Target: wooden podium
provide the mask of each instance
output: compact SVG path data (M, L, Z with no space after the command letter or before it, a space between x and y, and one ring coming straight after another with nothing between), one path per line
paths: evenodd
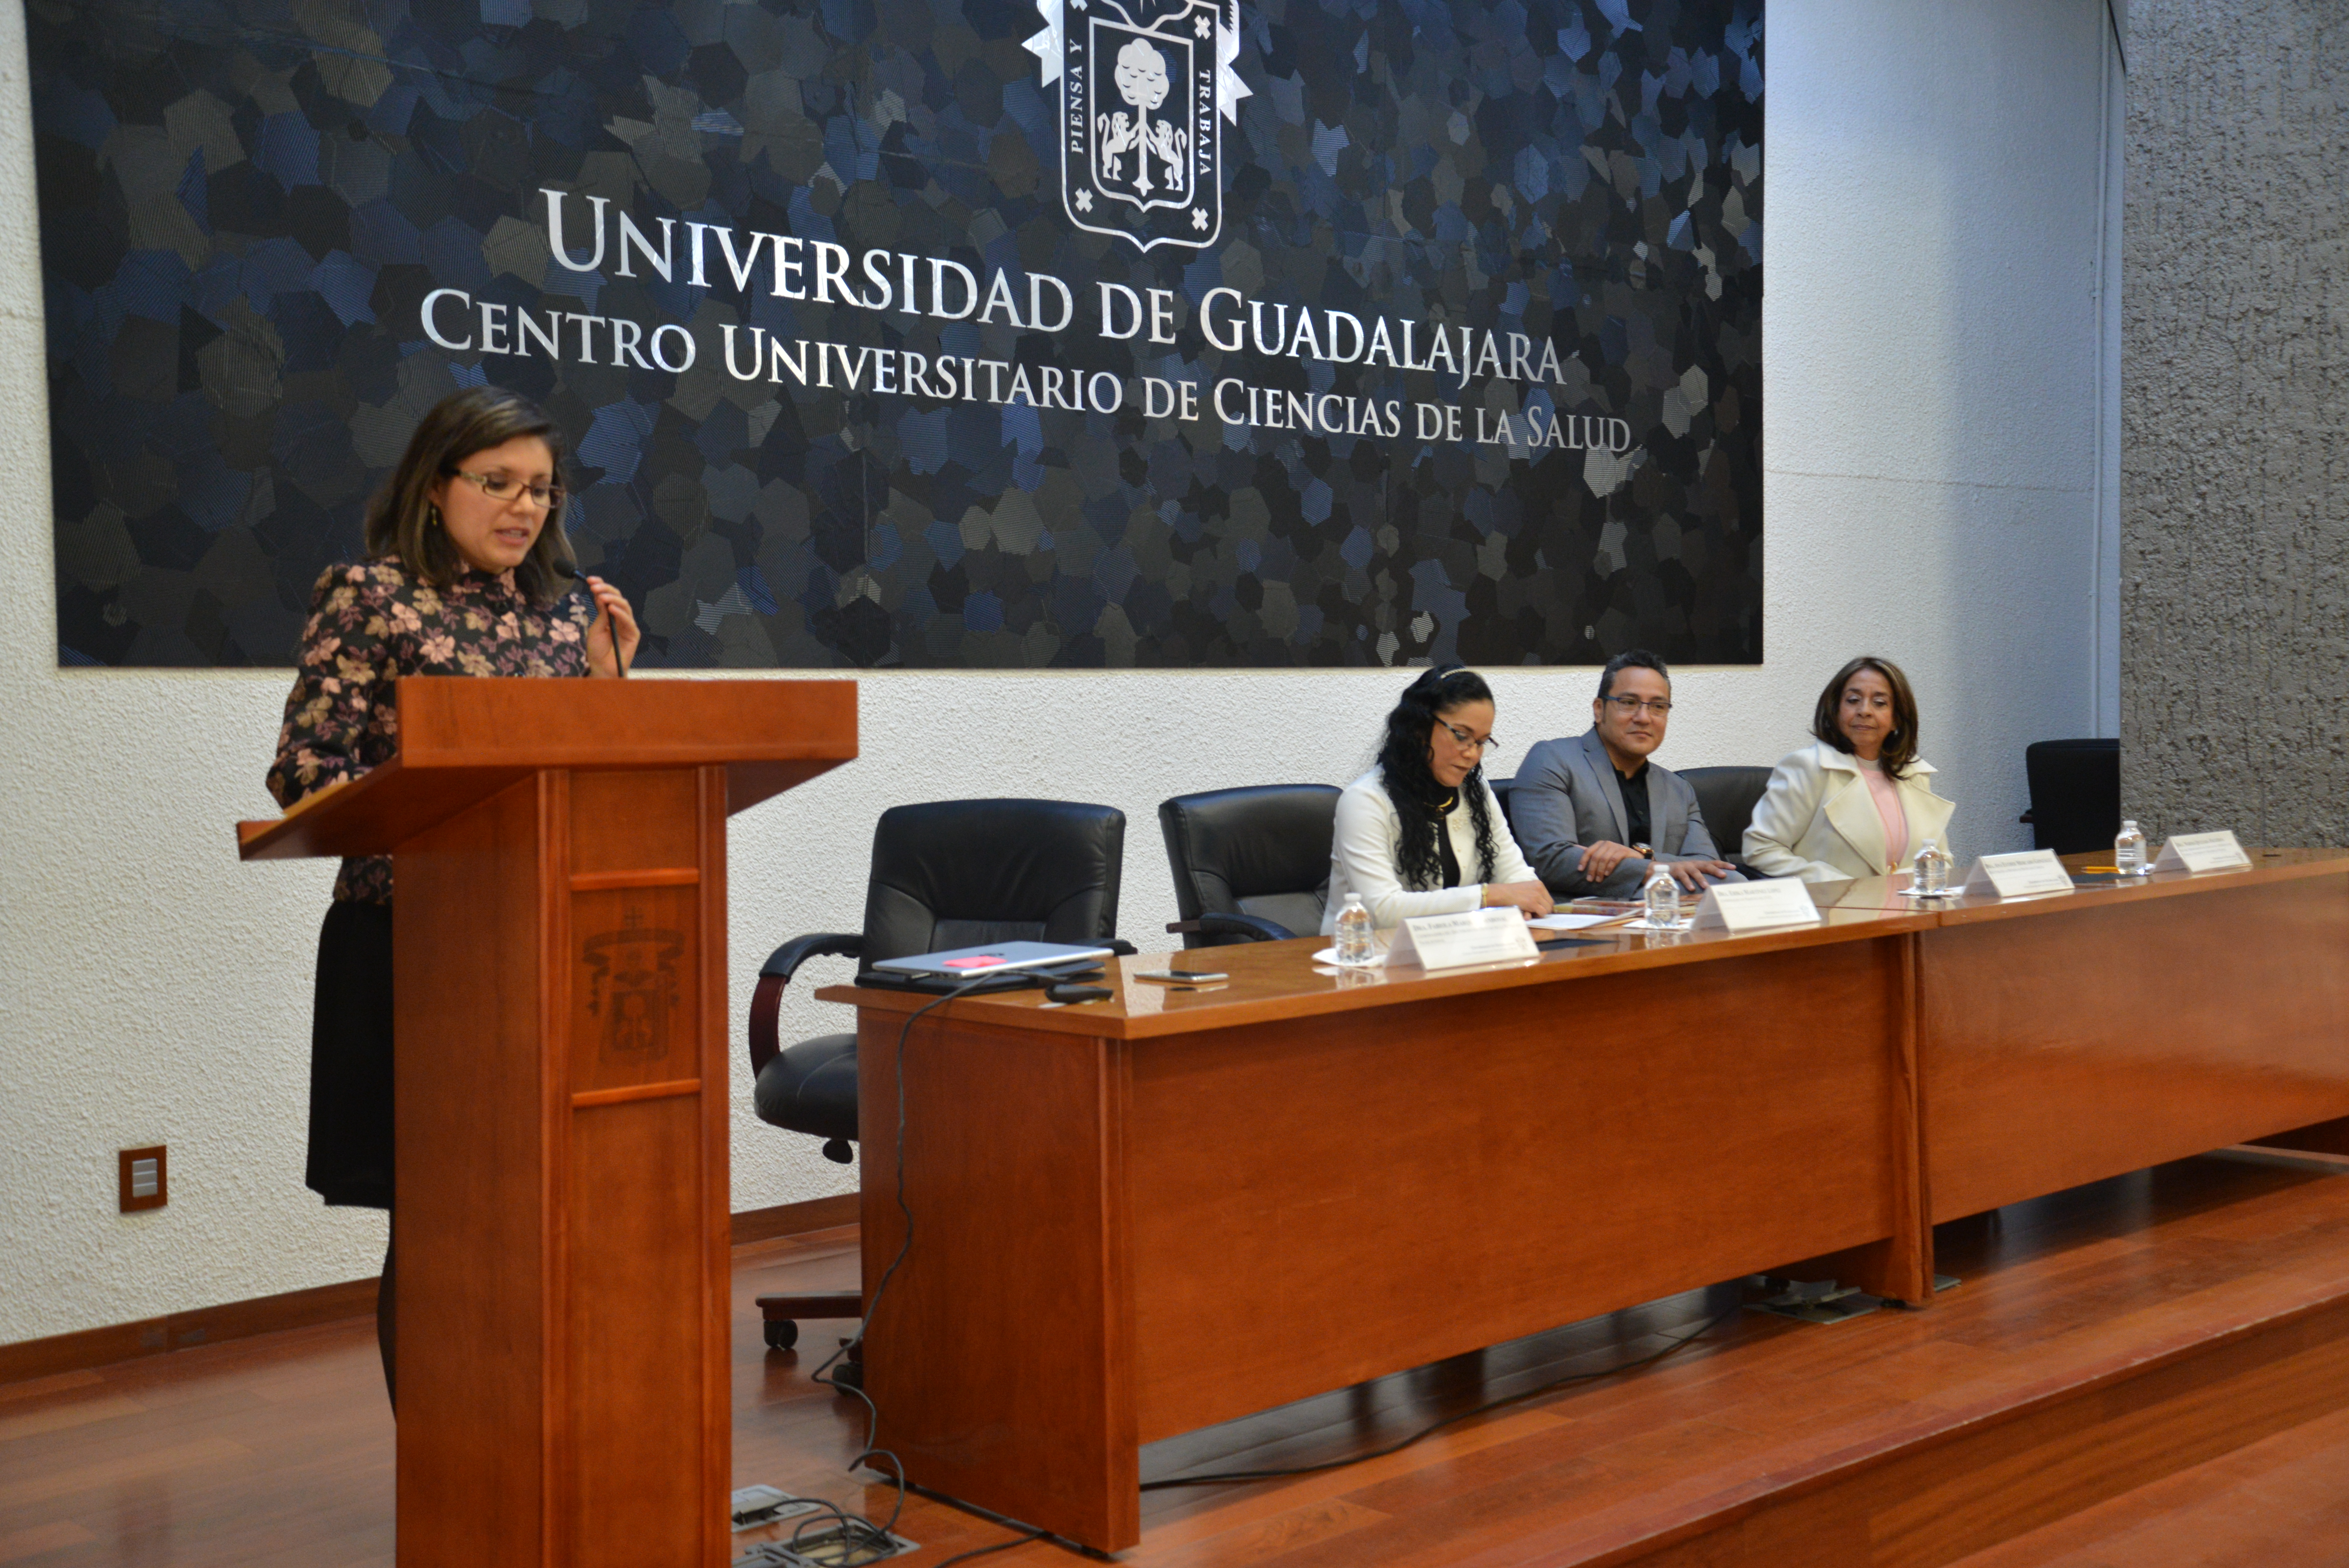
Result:
M644 681L409 677L398 683L401 748L396 759L274 821L239 824L243 858L395 855L398 1554L403 1568L533 1564L547 1568L719 1568L730 1555L730 1395L725 817L856 756L855 684L794 680Z

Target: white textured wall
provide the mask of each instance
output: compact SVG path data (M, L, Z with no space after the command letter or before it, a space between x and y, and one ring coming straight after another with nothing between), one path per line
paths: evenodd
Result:
M1667 763L1767 762L1799 741L1819 684L1849 654L1873 649L1902 662L1916 681L1963 852L2017 847L2026 741L2095 731L2100 366L2097 293L2104 180L2102 0L1904 5L1777 0L1768 15L1766 402L1769 661L1760 668L1682 670ZM237 865L229 824L270 810L261 786L286 679L279 675L61 671L56 668L37 272L22 18L0 10L0 397L21 438L0 447L0 571L15 591L0 648L0 1343L369 1274L380 1255L379 1216L323 1210L300 1184L311 950L331 868ZM864 682L864 760L737 819L731 868L737 1025L764 952L785 934L857 924L872 817L888 803L968 795L1041 794L1117 804L1130 816L1123 931L1143 942L1174 913L1154 810L1171 793L1243 783L1352 778L1402 676L1388 674L893 675ZM738 1080L735 1206L757 1207L842 1191L851 1178L801 1140L756 1124ZM1586 725L1591 671L1496 671L1504 773L1534 740ZM115 1149L156 1140L172 1146L172 1204L158 1214L114 1213ZM798 1001L785 1014L786 1036L840 1026L841 1014Z

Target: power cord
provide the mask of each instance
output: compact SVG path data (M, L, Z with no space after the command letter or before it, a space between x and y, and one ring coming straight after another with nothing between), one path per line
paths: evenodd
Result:
M954 1564L1028 1543L1045 1537L1050 1532L1038 1527L1011 1540L983 1547L968 1550L934 1564L932 1568L950 1568Z
M936 1008L992 983L999 989L1000 974L989 973L972 977L906 1015L895 1045L894 1065L895 1100L895 1200L903 1222L900 1245L878 1283L850 1344L861 1344L895 1274L909 1253L915 1219L905 1196L906 1126L907 1122L905 1057L912 1028L918 1020ZM854 1392L868 1408L866 1452L883 1452L873 1448L878 1427L878 1408L862 1388L841 1384L823 1375L849 1347L844 1346L817 1367L810 1380Z
M1566 1376L1526 1391L1500 1398L1443 1418L1386 1447L1340 1459L1288 1468L1220 1472L1164 1479L1142 1483L1141 1491L1191 1486L1290 1478L1335 1470L1399 1452L1452 1425L1538 1398L1572 1384L1615 1377L1651 1366L1718 1327L1744 1310L1742 1302L1728 1308L1692 1331L1651 1354L1612 1367Z
M808 1561L808 1532L816 1525L837 1534L838 1557L833 1560L835 1568L856 1568L895 1555L894 1531L904 1505L904 1489L901 1478L896 1505L886 1523L876 1525L868 1518L821 1498L780 1497L770 1506L778 1511L798 1504L813 1504L815 1509L792 1515L797 1521L789 1541L762 1543L734 1561L733 1568L750 1568L784 1562L778 1552L790 1552L801 1562Z
M909 1482L908 1490L973 1516L1015 1532L1012 1539L963 1552L936 1564L933 1568L947 1568L950 1564L1007 1550L1040 1540L1082 1557L1103 1560L1105 1554L1052 1532L1049 1528L1034 1526L937 1489Z
M915 1219L905 1196L906 1128L907 1124L905 1057L912 1028L918 1020L939 1006L982 988L999 990L1019 988L1003 986L1004 973L992 970L968 979L952 990L940 995L907 1015L895 1045L894 1068L895 1086L895 1202L904 1223L900 1245L879 1282L850 1343L861 1344L896 1272L908 1256ZM869 1414L865 1452L887 1452L872 1447L878 1429L878 1408L861 1387L850 1388L866 1404ZM810 1379L839 1389L850 1387L822 1376L847 1349L846 1345L819 1366ZM1046 984L1067 977L1063 972L1028 971L1031 984Z
M867 1425L863 1449L848 1462L851 1471L885 1457L897 1493L888 1522L883 1526L822 1499L790 1500L819 1502L822 1511L804 1516L794 1530L790 1545L796 1551L807 1528L819 1522L839 1530L848 1552L843 1564L878 1561L891 1553L888 1539L903 1512L907 1489L901 1460L893 1451L876 1447L879 1420L877 1405L858 1383L844 1383L824 1374L854 1346L861 1345L891 1282L910 1251L915 1219L905 1197L906 1099L904 1060L913 1025L937 1007L991 984L1000 989L1001 975L993 973L975 976L906 1015L895 1051L896 1146L895 1152L895 1201L904 1223L900 1245L878 1284L854 1336L811 1372L811 1381L853 1395L867 1408ZM1034 1534L962 1554L949 1562L1008 1548L1048 1533L1039 1529ZM864 1549L874 1552L869 1558L854 1555Z

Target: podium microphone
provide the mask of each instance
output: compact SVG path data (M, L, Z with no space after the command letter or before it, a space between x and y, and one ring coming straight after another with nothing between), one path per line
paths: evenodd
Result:
M627 675L627 665L617 642L616 626L610 624L609 614L598 605L597 615L606 623L617 677L625 679ZM578 583L584 584L586 576L574 563L557 562L554 566L557 573Z

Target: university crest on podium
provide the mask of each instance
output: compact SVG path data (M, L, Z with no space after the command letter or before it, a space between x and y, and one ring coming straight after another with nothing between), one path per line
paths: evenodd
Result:
M608 1060L654 1061L669 1055L673 1018L679 997L679 961L684 950L684 936L677 930L644 926L639 912L630 909L621 928L588 936L581 954L589 970L586 1011L600 1025L600 1056Z
M1042 62L1042 84L1062 86L1058 129L1064 209L1079 229L1125 237L1144 251L1161 243L1203 248L1219 237L1222 215L1221 122L1237 119L1237 100L1250 94L1231 68L1239 48L1237 0L1036 0L1048 26L1024 43Z

